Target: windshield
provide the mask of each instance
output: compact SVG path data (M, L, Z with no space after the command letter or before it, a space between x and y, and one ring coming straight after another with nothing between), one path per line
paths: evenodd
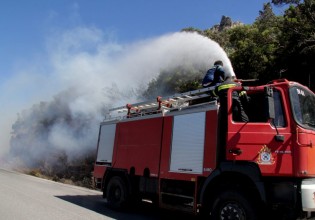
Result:
M306 128L310 128L315 129L315 96L313 93L306 89L298 86L294 86L290 88L290 93L291 103L293 111L294 117L297 123Z

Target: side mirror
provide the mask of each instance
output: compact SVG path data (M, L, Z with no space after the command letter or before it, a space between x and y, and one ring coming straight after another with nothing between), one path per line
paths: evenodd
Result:
M265 114L265 117L268 119L275 119L275 108L273 94L273 88L269 86L265 86L267 87L264 87L264 92L265 96L264 100L265 104L264 102L265 109L264 110Z

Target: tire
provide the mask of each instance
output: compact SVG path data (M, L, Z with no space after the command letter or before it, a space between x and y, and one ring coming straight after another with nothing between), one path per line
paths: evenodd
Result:
M125 208L127 203L128 193L126 184L121 177L117 176L115 176L111 178L108 184L106 192L107 202L108 206L113 209L121 209Z
M243 193L237 191L231 190L220 192L212 204L210 209L210 213L211 219L218 220L224 220L228 219L239 220L257 220L257 214L254 205L254 203L249 200Z

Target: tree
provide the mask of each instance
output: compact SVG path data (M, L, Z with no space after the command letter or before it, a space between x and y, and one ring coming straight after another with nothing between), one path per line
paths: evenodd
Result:
M301 1L299 0L272 0L272 3L276 5L289 4L297 4Z
M200 87L200 83L204 74L205 70L200 70L196 68L189 68L182 66L169 70L165 70L160 73L157 77L150 81L146 90L142 94L144 98L149 99L153 99L159 96L168 96L175 93L180 93L196 89Z
M282 17L277 17L274 13L272 7L270 3L263 4L263 10L259 12L259 16L257 17L255 22L253 25L257 27L259 31L260 35L258 38L258 44L262 52L267 59L265 64L265 71L260 73L260 78L263 82L267 82L273 79L280 77L279 73L281 69L276 61L277 56L277 52L280 44L280 37L282 34L281 25L283 21Z
M225 50L230 59L237 77L246 79L253 78L258 78L262 83L266 83L273 79L280 78L285 78L299 82L315 89L312 82L311 73L315 72L315 65L313 61L315 60L315 0L306 0L302 1L296 0L275 0L271 2L275 5L291 4L285 12L285 16L276 16L273 11L271 3L265 3L253 25L243 25L239 23L235 23L228 19L228 23L227 28L221 28L221 24L202 31L191 27L183 30L188 31L195 31L219 43L221 47ZM162 84L166 82L168 89L164 91L173 92L196 87L197 83L196 78L191 81L183 81L179 79L183 71L173 70L178 73L171 76L167 75L169 80L166 81L158 78L151 82L150 89L154 88L158 89L162 88ZM221 22L225 20L223 15ZM176 83L171 82L176 79ZM170 89L174 86L173 90Z
M311 74L315 71L315 66L314 62L315 56L315 28L314 24L315 20L315 0L305 0L303 3L299 4L295 7L292 6L285 12L283 25L282 30L283 28L281 39L282 44L279 50L279 54L278 61L283 67L286 71L284 76L289 79L297 81L307 85L314 90L314 86L312 82Z
M273 11L272 7L270 3L267 3L263 5L263 10L259 11L259 15L256 19L256 25L257 25L262 29L266 29L268 25L269 27L274 27L276 22L277 22L276 18L277 18Z
M263 10L260 11L256 21L251 25L237 26L229 30L228 46L230 51L229 56L230 58L238 78L243 78L247 79L252 78L258 78L262 83L266 83L272 79L277 78L279 75L280 68L276 64L276 60L277 50L280 44L278 39L281 35L281 25L282 19L274 14L270 3L268 3L263 5Z
M199 29L192 27L187 27L189 28L185 28L180 31L185 32L196 32L200 34L201 36L203 33L203 31Z

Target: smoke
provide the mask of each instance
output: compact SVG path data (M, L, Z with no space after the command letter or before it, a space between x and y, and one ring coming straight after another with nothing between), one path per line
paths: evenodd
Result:
M10 156L10 161L21 161L28 166L36 166L40 161L53 162L60 151L72 160L89 152L95 152L97 139L99 122L103 119L106 109L138 101L139 93L155 77L163 70L171 69L179 66L188 67L192 66L205 70L213 65L214 61L219 59L223 61L225 70L230 74L234 75L231 64L226 54L217 43L196 33L174 33L125 45L113 41L97 28L81 28L61 33L57 33L47 40L47 55L32 62L8 80L3 88L11 91L12 97L3 103L2 115L7 115L6 120L1 123L2 129L2 139L0 155L0 161ZM1 101L5 99L1 95Z

